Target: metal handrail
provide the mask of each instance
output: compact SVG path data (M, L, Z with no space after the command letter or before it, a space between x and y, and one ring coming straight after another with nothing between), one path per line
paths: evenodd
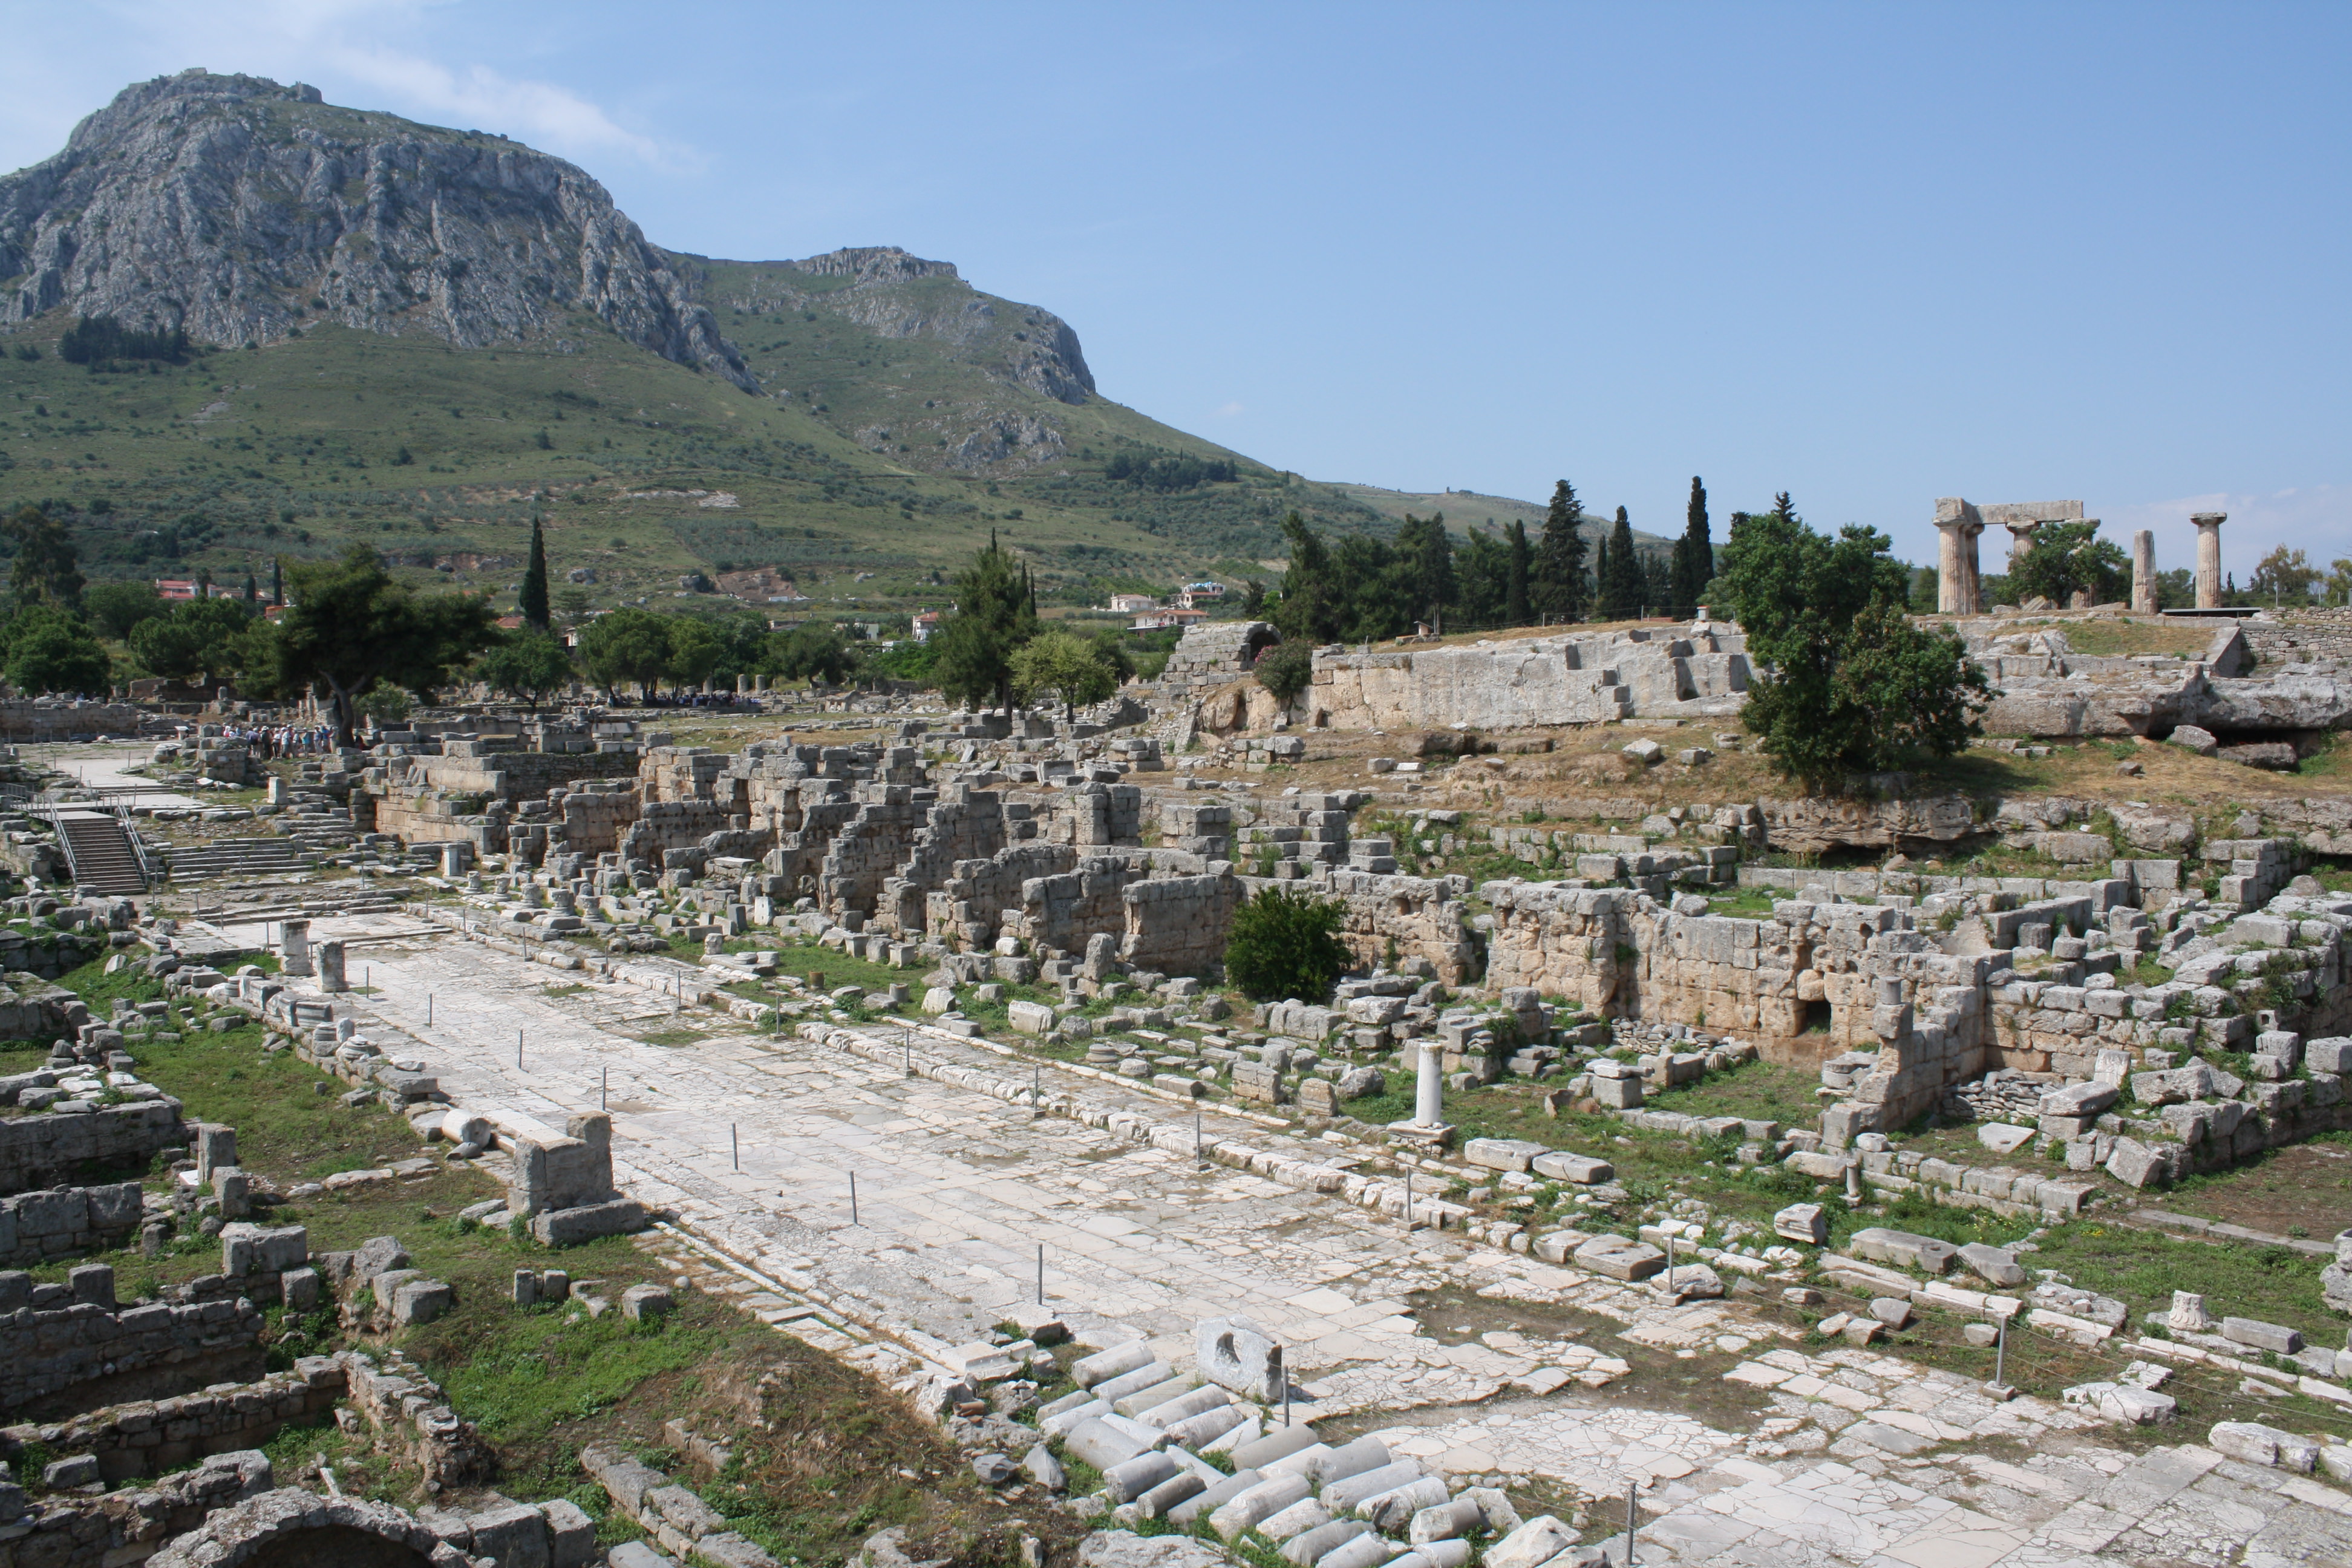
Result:
M118 798L114 803L114 813L119 826L131 847L138 869L143 890L152 887L159 879L150 861L146 847L131 817L127 803Z

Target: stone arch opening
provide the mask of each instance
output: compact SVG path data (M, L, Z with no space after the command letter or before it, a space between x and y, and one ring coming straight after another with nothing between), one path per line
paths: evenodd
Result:
M343 1524L330 1524L321 1527L289 1531L261 1542L244 1559L240 1568L430 1568L432 1558L412 1546L363 1529Z

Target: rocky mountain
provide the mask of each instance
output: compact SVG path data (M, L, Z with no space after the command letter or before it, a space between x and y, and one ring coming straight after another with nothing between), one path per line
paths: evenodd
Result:
M389 115L326 105L316 88L192 70L132 86L77 127L60 154L0 181L0 321L24 322L62 307L83 316L112 315L126 327L185 331L195 342L228 345L274 342L320 320L385 333L430 332L463 347L484 347L544 334L583 310L632 344L758 389L708 309L596 181L573 165L492 133L431 129Z

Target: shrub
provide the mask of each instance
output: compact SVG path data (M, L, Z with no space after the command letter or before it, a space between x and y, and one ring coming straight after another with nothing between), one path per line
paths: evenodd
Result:
M1236 911L1224 960L1227 979L1253 999L1321 1001L1329 994L1336 980L1353 963L1352 955L1336 935L1344 920L1343 905L1283 888L1265 888Z
M1255 661L1254 670L1258 682L1286 704L1306 689L1311 679L1312 647L1304 640L1293 640L1278 644L1261 654Z

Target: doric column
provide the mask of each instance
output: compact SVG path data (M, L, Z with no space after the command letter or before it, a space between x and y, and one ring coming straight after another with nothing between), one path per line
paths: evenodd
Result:
M2196 582L2197 608L2220 608L2222 579L2218 528L2227 520L2226 512L2194 513L2190 521L2198 528Z
M2136 532L2133 539L2131 606L2135 613L2155 614L2158 610L2156 576L2154 535L2151 531L2142 530Z
M2029 553L2032 546L2032 534L2041 525L2040 519L2021 521L2012 521L2004 524L2012 534L2012 548L2010 559L2012 566Z
M1963 607L1969 588L1963 531L1968 525L1961 519L1939 520L1937 524L1939 533L1938 587L1938 612L1947 615L1969 613Z

